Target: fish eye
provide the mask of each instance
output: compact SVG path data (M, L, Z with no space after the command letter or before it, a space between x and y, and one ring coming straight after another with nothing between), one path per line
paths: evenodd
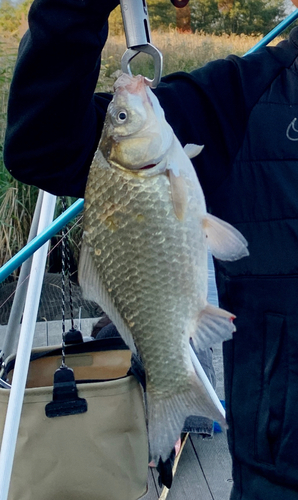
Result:
M120 110L118 113L116 118L117 122L121 124L125 122L127 118L127 112L124 110Z

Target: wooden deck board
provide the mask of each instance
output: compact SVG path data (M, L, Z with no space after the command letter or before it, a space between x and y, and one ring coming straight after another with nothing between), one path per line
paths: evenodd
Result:
M167 500L213 500L211 495L200 464L197 459L191 440L188 439L182 454L173 483L168 495Z
M193 435L189 438L182 453L173 483L166 500L228 500L232 484L231 479L231 465L227 445L225 433L218 433L211 439L203 439L199 436ZM158 475L155 469L152 469L152 475L155 485L150 481L148 492L142 500L156 500L157 491L161 494L161 490L158 485Z
M226 434L223 432L215 434L213 439L203 439L196 435L191 435L191 441L193 446L199 463L204 473L205 478L212 496L212 500L228 500L232 488L231 467L231 460L228 449Z

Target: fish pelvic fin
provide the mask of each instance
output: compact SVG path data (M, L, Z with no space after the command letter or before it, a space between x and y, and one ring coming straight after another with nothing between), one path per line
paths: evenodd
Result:
M78 278L81 288L83 296L86 300L90 300L95 302L101 306L104 311L112 321L116 327L124 341L131 351L136 354L137 351L129 328L119 313L112 300L110 295L103 284L93 258L91 249L83 240L81 248L78 270Z
M208 244L211 251L215 258L226 261L233 261L249 255L249 252L247 248L248 244L246 240L239 231L228 223L210 214L206 214L203 220L203 228L208 239Z
M233 321L237 317L231 313L210 304L209 304L199 313L198 320L196 331L192 338L195 348L200 349L209 348L215 344L231 339L233 332L237 331Z
M151 459L157 464L160 456L164 462L169 456L183 429L186 418L191 415L203 416L217 421L225 428L227 427L223 412L222 414L211 399L205 386L201 379L200 379L193 370L190 375L189 384L189 389L180 393L167 397L156 397L147 391L148 419L149 446Z

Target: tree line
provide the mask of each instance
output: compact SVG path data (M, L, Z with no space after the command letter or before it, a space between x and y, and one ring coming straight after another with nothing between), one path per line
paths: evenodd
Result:
M279 0L190 0L188 5L183 8L175 8L169 0L147 0L151 30L172 28L180 31L199 32L218 35L229 34L264 35L278 24L285 16L285 6L283 1ZM113 31L122 30L121 17L120 10L116 9L112 14L110 22Z
M229 34L264 35L285 17L285 6L281 0L191 0L186 7L179 9L173 6L170 0L147 0L151 29L175 29L181 31L209 33L220 35L224 33ZM27 26L27 16L32 0L25 0L16 4L10 0L0 0L0 34L11 34L17 38L22 35ZM112 14L110 18L110 31L115 34L124 31L119 6Z

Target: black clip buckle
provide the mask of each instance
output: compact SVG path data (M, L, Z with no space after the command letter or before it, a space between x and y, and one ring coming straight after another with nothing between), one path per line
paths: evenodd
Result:
M64 337L64 341L66 345L73 344L83 343L83 338L82 333L78 330L74 328L70 328L70 330L66 333Z
M54 373L53 396L53 400L45 406L45 410L46 416L50 418L78 414L83 413L87 411L87 403L86 399L78 397L78 394L75 380L73 370L66 366L62 366Z

